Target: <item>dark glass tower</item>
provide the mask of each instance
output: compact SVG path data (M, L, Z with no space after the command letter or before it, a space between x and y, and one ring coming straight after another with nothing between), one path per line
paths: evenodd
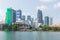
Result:
M13 8L12 10L12 22L15 23L16 21L16 12Z
M37 20L38 18L38 23L44 24L43 23L43 18L42 11L38 9Z

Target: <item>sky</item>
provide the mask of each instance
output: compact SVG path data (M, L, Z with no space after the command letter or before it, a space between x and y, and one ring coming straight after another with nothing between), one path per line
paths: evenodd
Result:
M30 15L34 18L37 18L37 15L38 9L42 10L43 16L43 17L48 16L53 18L53 24L60 24L60 0L0 0L0 22L4 22L5 21L6 13L6 9L8 8L12 8L16 10L21 9L22 10L22 14L28 16L26 15Z

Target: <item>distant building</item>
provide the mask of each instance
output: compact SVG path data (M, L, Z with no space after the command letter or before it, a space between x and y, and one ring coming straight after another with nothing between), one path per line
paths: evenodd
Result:
M49 26L49 17L47 16L45 16L44 21L44 25Z
M27 21L29 24L29 26L30 24L32 28L33 26L33 17L32 19L30 15L27 16Z
M7 8L6 17L6 24L8 24L10 26L12 23L12 8Z
M31 20L31 26L33 27L34 26L33 23L34 19L32 17Z
M38 20L36 18L33 22L34 27L36 28L40 27L38 25Z
M6 24L10 25L8 26L12 25L12 22L16 22L16 15L15 10L11 8L7 8L6 17Z
M31 20L31 16L29 14L27 17L27 20Z
M12 10L12 22L15 23L16 21L16 12L13 8Z
M19 19L20 18L21 20L22 16L22 11L21 10L17 10L16 13L16 19Z
M43 17L41 9L40 11L39 9L37 15L38 23L44 24L43 23Z
M49 25L53 25L53 18L49 18Z
M25 15L22 15L22 20L25 20Z

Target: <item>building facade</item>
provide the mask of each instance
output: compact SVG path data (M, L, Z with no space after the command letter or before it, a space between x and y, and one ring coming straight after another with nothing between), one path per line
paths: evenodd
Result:
M22 20L26 21L25 20L25 15L22 15Z
M29 14L27 17L28 22L29 21L31 20L31 16Z
M53 25L53 18L51 16L49 19L49 25Z
M43 17L41 9L40 11L39 9L37 15L38 23L44 24L43 23Z
M6 17L6 24L10 26L11 24L12 26L12 8L7 8Z
M12 23L15 23L16 21L16 10L12 9Z
M12 25L12 23L16 22L16 11L15 10L11 8L7 8L6 17L6 23L8 26Z
M16 19L21 19L22 17L22 11L21 10L17 10L16 13Z
M49 17L47 16L45 16L44 20L45 18L44 22L45 20L44 25L49 26Z

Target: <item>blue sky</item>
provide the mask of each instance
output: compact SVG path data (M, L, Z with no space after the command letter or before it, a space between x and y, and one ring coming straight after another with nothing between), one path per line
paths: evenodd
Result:
M30 15L35 18L37 17L37 11L38 9L42 10L43 14L43 18L45 16L53 17L53 23L56 24L60 24L60 1L58 0L0 0L0 21L4 22L5 20L5 15L6 17L5 13L6 15L6 9L10 7L16 10L21 9L22 10L22 14L28 16L26 15Z

